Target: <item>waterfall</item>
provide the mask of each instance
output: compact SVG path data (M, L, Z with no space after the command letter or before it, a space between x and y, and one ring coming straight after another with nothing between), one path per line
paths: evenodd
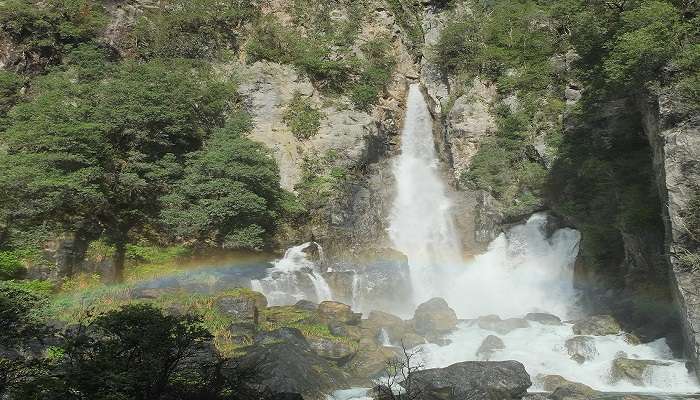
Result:
M251 280L251 288L264 294L267 298L270 305L278 305L293 304L299 300L306 299L318 302L333 299L332 291L315 263L309 259L306 250L313 245L318 247L319 254L322 258L322 247L314 242L308 242L303 244L289 248L282 258L273 262L273 268L268 269L268 276L259 280Z
M392 347L391 339L390 338L389 334L385 328L381 328L379 332L379 341L382 346L387 347Z
M396 181L397 191L390 219L389 235L396 249L405 254L411 267L411 277L416 302L420 302L443 292L446 288L434 277L461 261L461 249L451 213L451 203L447 195L446 186L440 178L439 164L432 132L433 122L429 111L418 85L414 84L409 88L404 126L401 136L402 151L395 164L393 170Z

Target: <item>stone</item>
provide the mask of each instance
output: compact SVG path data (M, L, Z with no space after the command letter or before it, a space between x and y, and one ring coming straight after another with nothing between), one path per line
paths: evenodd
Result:
M257 326L252 322L247 322L233 322L228 326L227 330L231 336L233 342L240 345L252 343L253 339L256 334L257 330Z
M613 365L611 371L611 379L614 384L621 381L626 381L638 386L645 386L644 377L645 371L651 366L666 366L670 365L669 363L656 360L646 360L623 358L618 358L613 361Z
M433 298L419 305L415 311L413 321L415 332L421 335L426 335L445 334L455 329L457 325L457 317L455 311L449 307L446 301L441 298Z
M309 337L307 340L311 348L315 353L324 358L335 362L340 365L344 363L356 354L358 348L357 343L318 337Z
M253 385L267 391L271 394L300 393L306 398L325 398L326 394L339 387L347 386L347 376L332 362L327 360L315 353L299 331L293 328L283 328L256 336L255 345L249 347L244 355L238 358L225 361L221 368L224 377L236 378L238 371L255 371L254 375L247 379L246 384Z
M529 321L537 322L544 325L551 325L555 326L562 325L561 319L554 315L546 313L529 313L523 318Z
M572 328L575 335L591 335L595 336L616 335L621 331L621 327L613 317L609 315L596 315L598 316L593 316L580 320L576 321Z
M415 347L426 343L426 338L417 334L409 332L401 336L397 343L401 345L407 349L410 349Z
M482 360L487 361L490 359L494 352L500 350L505 349L505 345L502 340L498 337L493 335L489 335L483 340L476 353L477 357Z
M552 400L591 400L597 397L600 393L586 385L574 382L570 382L561 386L557 387L549 397Z
M444 368L427 369L414 372L410 376L412 386L422 393L425 398L447 400L495 400L520 399L527 393L527 389L532 385L530 378L522 364L516 361L501 361L497 362L483 361L467 361L454 364Z
M317 311L318 307L318 304L307 300L300 300L296 303L295 303L294 307L302 310L311 311Z
M215 303L218 310L222 313L236 320L250 320L257 324L259 319L259 314L255 299L254 298L242 295L243 296L223 296L218 298Z
M543 390L549 392L555 392L558 388L570 386L571 387L570 392L583 393L595 393L596 391L588 386L577 382L570 381L566 379L559 375L538 375L536 380Z
M594 338L589 336L576 336L565 341L565 345L570 358L580 364L582 364L586 361L592 361L598 354Z
M368 343L361 340L359 350L349 362L346 367L352 376L352 384L359 386L373 386L373 379L384 375L388 366L388 362L398 356L397 349L393 348L379 346L372 342Z
M509 318L502 320L498 315L489 315L485 316L482 316L477 319L478 326L482 329L493 331L503 335L507 334L516 329L526 328L530 326L527 320L520 318Z
M370 312L366 321L362 321L363 328L369 329L378 334L381 329L385 329L388 335L392 338L397 340L405 336L410 330L410 326L403 320L399 317L389 313L374 310Z
M623 336L625 342L632 345L638 345L642 343L640 339L636 335L629 333L624 333Z
M361 321L361 313L354 313L349 305L333 301L324 301L319 304L318 311L322 320L329 322L329 321L333 321L349 325L358 325Z

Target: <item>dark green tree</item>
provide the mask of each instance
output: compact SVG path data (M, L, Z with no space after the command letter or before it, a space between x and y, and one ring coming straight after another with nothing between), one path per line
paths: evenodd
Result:
M8 117L7 130L2 134L8 151L0 156L0 209L0 216L6 225L16 227L49 224L60 230L77 232L82 235L102 233L115 248L115 279L122 279L125 248L131 232L152 220L159 212L159 199L167 191L169 180L178 172L183 154L200 147L202 141L212 129L223 124L224 115L229 103L231 88L229 84L215 81L208 70L186 62L169 62L157 60L142 64L129 62L111 66L102 73L95 69L94 57L76 57L91 60L89 74L79 65L44 77L37 82L31 100L12 109Z
M163 220L182 238L192 239L234 249L258 249L264 246L266 237L274 227L275 219L280 215L282 192L279 187L279 173L276 163L265 147L242 136L250 128L249 121L244 113L235 114L226 126L213 132L203 149L190 155L181 178L175 185L171 193L164 198Z

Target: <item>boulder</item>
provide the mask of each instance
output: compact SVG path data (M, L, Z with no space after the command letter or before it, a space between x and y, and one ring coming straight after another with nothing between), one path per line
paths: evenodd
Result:
M409 327L407 323L399 317L389 313L374 310L369 313L367 321L363 321L363 327L366 327L377 330L384 328L392 338L398 338L403 336L409 329Z
M339 302L331 301L324 301L319 304L318 311L323 321L327 322L337 322L349 325L358 325L361 321L361 314L353 312L350 306Z
M354 356L357 351L358 347L356 342L336 340L326 338L314 337L309 337L307 340L311 348L315 353L324 358L335 362L338 364L343 364L353 356Z
M397 342L397 344L400 344L407 349L411 349L412 348L426 343L426 338L414 333L408 332L403 335Z
M363 330L359 326L347 325L341 323L336 321L330 321L327 325L331 334L335 336L343 337L347 337L353 339L360 339L363 335Z
M586 385L580 383L570 382L561 386L557 387L549 397L552 400L591 400L597 397L600 393Z
M439 335L448 333L456 328L457 322L457 317L455 311L449 307L446 301L441 298L433 298L424 303L420 304L415 311L413 321L416 333L423 335Z
M250 321L243 321L239 322L234 322L229 325L227 329L230 335L233 342L240 345L244 344L248 344L252 342L256 334L257 330L257 325Z
M671 364L656 360L646 360L623 358L618 358L613 361L613 365L611 371L611 377L613 384L624 380L638 386L645 386L644 377L645 371L651 366L667 366Z
M550 392L553 392L562 387L572 386L566 393L587 393L592 394L597 392L595 390L586 385L568 380L559 375L538 375L536 380L543 390Z
M259 323L259 311L264 309L267 305L267 301L264 295L257 292L247 290L235 295L225 295L217 298L215 303L218 311L236 320L245 320L252 321L256 324Z
M429 369L417 371L410 375L411 385L426 398L446 400L496 400L521 399L526 393L531 384L530 378L522 364L516 361L502 361L498 362L480 361L468 361L454 364L444 368ZM402 386L408 386L403 381Z
M299 393L309 398L322 398L332 391L347 384L347 376L332 363L315 353L299 331L293 328L283 328L270 332L256 336L256 344L248 348L246 354L236 359L227 361L222 367L222 372L225 377L236 374L240 371L254 371L253 375L246 378L246 383L258 386L274 395L279 394Z
M597 336L614 335L618 334L621 330L620 326L612 316L606 315L598 315L596 316L592 316L575 322L572 328L575 335L590 335Z
M316 311L318 308L318 304L311 301L305 300L299 300L299 301L295 303L294 307L302 310L309 311Z
M529 321L537 322L544 325L556 325L554 326L562 325L561 319L553 314L543 313L529 313L523 318Z
M499 350L505 349L505 345L502 340L498 337L493 335L488 335L482 342L476 353L477 357L482 360L488 361L495 352Z
M594 338L589 336L576 336L565 341L565 345L570 358L581 364L587 361L593 360L598 354Z
M352 384L359 386L370 386L374 384L373 379L384 375L388 366L388 362L398 356L397 350L393 348L379 346L373 343L369 343L361 341L358 351L346 366L347 369L352 376Z
M499 316L495 315L480 316L477 321L478 326L482 329L493 331L503 335L507 334L516 329L526 328L530 326L527 320L520 318L510 318L502 320Z

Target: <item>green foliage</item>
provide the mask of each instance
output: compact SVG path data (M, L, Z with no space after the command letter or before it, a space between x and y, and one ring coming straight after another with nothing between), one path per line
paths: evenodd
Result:
M16 253L8 251L0 251L0 280L5 280L18 279L23 277L26 272L26 268L24 266L20 257Z
M417 52L420 47L423 43L424 37L421 18L423 4L418 0L387 0L390 9L396 19L396 21L408 39L408 44L410 48Z
M37 79L33 98L11 109L3 139L8 147L7 154L0 154L0 167L4 172L0 178L0 202L8 222L14 226L33 226L48 222L61 229L79 232L83 226L103 226L106 240L117 246L117 253L123 252L130 231L147 223L157 216L160 197L168 190L168 181L180 171L180 156L199 147L202 140L214 128L223 124L224 113L229 107L231 85L213 80L210 70L191 63L156 61L139 64L128 62L113 66L107 79L76 81L72 68Z
M68 45L90 42L105 25L106 21L102 3L92 0L52 0L45 2L30 0L8 0L0 4L0 31L4 32L18 46L25 52L37 55L45 59L48 64L55 64L59 62L64 48Z
M145 58L162 57L180 57L196 59L215 57L220 51L229 48L237 48L239 39L238 32L242 25L257 17L258 9L250 0L219 1L215 0L170 0L165 2L161 2L157 8L147 8L145 13L140 17L132 34L132 41L138 54Z
M279 171L274 160L263 146L243 136L250 127L246 114L237 114L225 127L214 131L202 150L192 153L188 158L182 175L174 186L171 193L163 198L164 208L162 215L164 222L183 238L194 238L204 242L209 240L226 248L239 249L262 249L268 234L272 231L280 209Z
M309 138L317 134L320 127L321 120L325 117L321 111L312 104L309 98L298 92L295 92L291 101L288 105L283 115L283 121L287 124L294 136L301 140Z
M306 209L316 209L328 204L330 199L339 194L348 178L349 178L349 172L346 168L336 165L336 161L339 155L334 151L330 151L322 157L307 156L303 159L301 180L295 187L299 197Z
M5 116L8 110L18 102L20 98L20 90L26 81L19 75L9 71L0 70L0 129L2 129L2 120Z
M185 246L178 246L162 247L145 244L128 244L126 247L126 256L127 260L137 263L160 264L168 262L187 255L189 251Z
M349 45L338 45L337 28L326 31L322 29L309 31L305 34L283 25L272 16L265 16L253 28L246 46L247 61L265 60L291 64L308 75L317 86L330 93L343 93L350 92L351 99L358 109L367 110L375 103L380 93L385 90L395 65L389 38L384 36L378 36L369 40L361 46L363 57L359 57L354 53Z

